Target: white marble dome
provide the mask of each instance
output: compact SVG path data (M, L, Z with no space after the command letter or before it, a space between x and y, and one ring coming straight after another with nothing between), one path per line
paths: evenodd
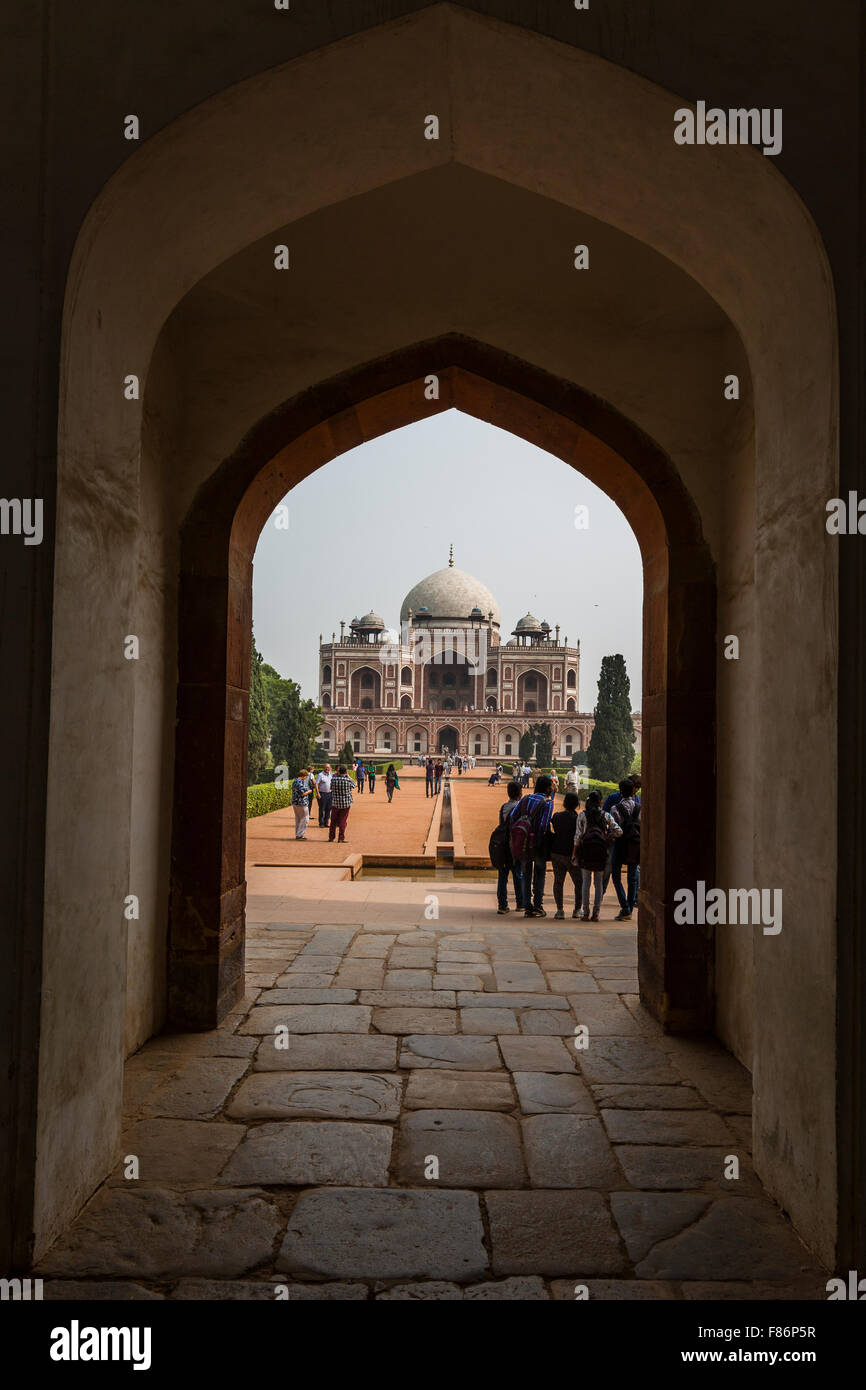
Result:
M413 587L403 601L401 608L401 622L408 620L410 609L415 620L468 620L474 608L480 609L485 621L492 611L494 624L500 624L500 609L494 597L486 586L474 577L457 568L448 566L426 577Z

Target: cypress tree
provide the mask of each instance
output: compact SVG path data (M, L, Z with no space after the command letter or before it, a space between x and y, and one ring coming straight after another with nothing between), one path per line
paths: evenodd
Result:
M603 657L598 687L598 696L594 713L595 723L587 754L591 775L595 780L616 781L627 775L633 762L635 737L631 714L630 685L623 656L618 654Z
M262 672L262 655L258 652L253 636L250 670L248 749L248 766L247 773L248 785L254 785L261 782L268 765L269 720L267 699Z

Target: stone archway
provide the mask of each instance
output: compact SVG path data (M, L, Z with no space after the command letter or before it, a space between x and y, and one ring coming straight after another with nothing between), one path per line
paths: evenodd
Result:
M305 454L271 477L272 497L339 451L435 407L416 399L400 415L389 392L414 390L433 368L429 350L459 323L493 346L496 370L482 356L439 354L448 392L463 373L463 407L491 419L501 390L512 391L514 417L534 439L539 415L529 378L542 367L549 433L541 445L583 468L596 450L607 488L626 492L634 441L647 445L645 517L661 511L672 533L700 538L646 571L648 624L666 640L648 653L646 774L673 795L671 747L693 745L679 787L699 772L716 670L686 699L690 633L713 629L706 585L707 545L729 565L725 594L754 591L754 610L735 610L751 646L756 758L736 758L729 738L744 687L729 669L719 683L721 851L727 867L798 884L802 849L787 810L797 798L797 772L788 759L787 727L808 727L814 757L834 768L837 647L833 627L806 616L790 634L793 595L836 592L835 555L814 543L810 507L835 493L837 392L833 292L816 227L789 186L754 150L678 150L671 138L671 111L682 99L591 55L535 38L530 71L520 30L437 7L231 87L149 141L110 181L86 218L71 266L63 338L51 728L39 1095L37 1247L47 1242L108 1168L118 1139L122 1055L162 1022L162 976L138 1000L125 1036L128 943L118 933L116 906L137 880L150 884L138 930L153 960L162 960L170 795L204 819L173 827L171 1015L199 1027L219 1016L240 991L242 963L244 817L230 795L243 764L250 554L263 516L242 506L244 491L291 438ZM417 254L411 295L381 294L379 302L402 306L394 321L370 313L311 350L272 359L273 376L233 374L233 391L183 425L199 451L167 449L161 434L181 396L171 375L185 357L160 354L165 324L204 278L247 248L271 252L275 227L302 233L304 220L393 187L402 206L408 181L461 171L457 207L469 186L518 191L549 216L550 246L571 245L574 220L583 216L642 247L703 291L725 322L712 380L733 357L742 371L744 414L730 441L730 457L745 462L734 520L716 506L718 474L695 457L701 440L655 404L683 364L668 361L669 378L630 380L622 357L606 378L608 353L581 351L563 294L539 301L536 269L524 296L500 293L492 318L466 304L467 286L494 283L489 241L483 278L462 264L454 304L418 298ZM815 907L792 905L790 934L772 951L732 939L719 944L727 979L753 979L764 1006L755 1014L736 986L727 993L720 1029L744 1058L757 1058L765 1080L756 1114L755 1154L763 1175L805 1233L829 1249L834 1185L826 1175L835 1099L816 1095L835 1037L834 837L828 834ZM646 899L645 992L674 1027L706 1018L712 943L694 938L669 957L664 894L674 881L663 864ZM419 141L414 123L420 82L441 96L450 139ZM364 105L364 138L332 96L367 91L370 70L382 71L383 100ZM737 830L743 776L770 788L753 834ZM135 683L114 639L135 623L147 640ZM815 1023L810 1057L792 1057L786 1037L806 1011ZM815 814L834 824L835 780L831 771L815 789ZM115 383L133 366L144 386L140 407L124 400ZM484 101L473 78L481 65L498 72L498 103ZM698 863L691 825L671 850L691 872ZM218 754L218 776L189 750L193 729ZM170 737L176 696L185 752L173 770ZM579 425L568 415L573 381L585 382ZM359 363L401 359L390 381ZM184 516L179 601L176 605L178 516ZM272 135L293 130L291 160ZM666 472L671 459L687 487L679 493ZM58 1118L73 1115L67 1138L57 1142ZM63 1009L70 992L80 1004L73 1022ZM111 713L90 736L94 709ZM808 969L787 942L803 942ZM405 343L427 342L412 362ZM182 198L193 169L196 198ZM265 424L237 445L255 419ZM821 680L799 679L803 664Z
M443 725L437 732L436 744L438 753L458 752L460 743L458 730L452 726L448 725Z
M553 451L608 492L631 522L643 555L646 594L644 638L645 782L654 792L646 797L640 925L640 979L644 1002L672 1029L707 1029L712 1023L712 934L677 931L668 907L676 887L699 877L710 883L714 875L715 574L696 511L672 465L659 449L609 408L580 390L478 343L452 336L379 361L283 406L248 435L240 452L226 461L199 497L184 525L179 640L183 652L204 602L203 582L212 600L216 552L222 554L225 611L230 615L222 671L209 699L215 707L226 700L229 663L238 660L239 700L223 743L226 749L245 745L243 688L250 641L252 556L261 526L290 486L336 453L336 438L369 439L437 410L459 407ZM199 805L194 814L186 789L199 787L207 751L184 713L186 703L181 694L177 729L169 996L175 1024L187 1027L211 1026L232 1004L242 986L244 843L239 787L242 770L230 757L223 775L224 801L211 803L207 824ZM698 778L707 792L708 814L700 819L683 814L683 803L666 790ZM436 367L441 396L434 404L426 400L422 383L431 362ZM460 747L456 728L438 733L437 748ZM195 950L201 922L211 917L213 934L202 949ZM241 824L230 855L225 853L227 827ZM202 545L206 534L210 574L202 581ZM672 645L669 635L688 628L690 642ZM216 671L218 652L207 654L208 669ZM207 848L218 844L224 848L217 860ZM215 515L225 530L217 544ZM214 904L227 904L216 921ZM217 862L222 879L212 879Z

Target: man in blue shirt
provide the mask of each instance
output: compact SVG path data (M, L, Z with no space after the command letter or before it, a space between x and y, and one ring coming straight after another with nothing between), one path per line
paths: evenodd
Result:
M543 903L546 874L548 829L553 811L552 778L544 774L536 778L534 791L520 801L512 815L512 824L524 815L529 816L533 832L533 851L522 859L522 870L525 917L547 916Z

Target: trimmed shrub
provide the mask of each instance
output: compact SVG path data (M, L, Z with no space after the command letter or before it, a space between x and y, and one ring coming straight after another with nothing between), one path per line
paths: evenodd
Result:
M283 787L272 783L257 784L247 788L247 819L254 818L291 805L292 801L291 783Z

